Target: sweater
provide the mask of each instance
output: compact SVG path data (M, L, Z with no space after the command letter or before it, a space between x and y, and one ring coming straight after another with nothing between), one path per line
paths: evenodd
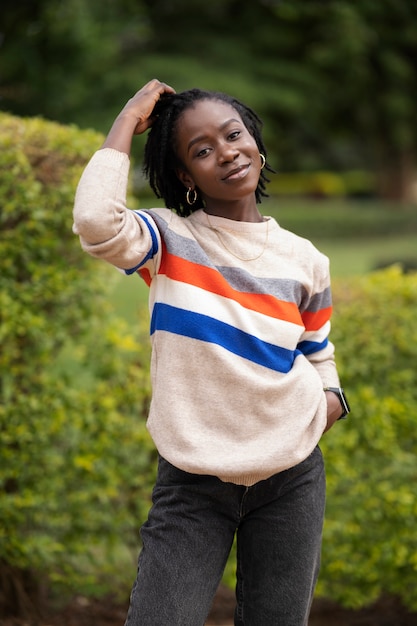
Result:
M329 339L331 307L331 297L328 259L307 240L284 229L273 218L257 223L236 221L207 214L201 209L184 218L165 208L132 211L125 206L130 163L128 155L108 148L95 153L83 173L76 192L73 230L80 238L82 248L94 257L104 259L129 275L139 275L149 286L152 397L147 426L159 453L173 465L186 472L216 476L223 481L248 486L298 464L310 455L318 443L326 425L327 403L323 387L339 385L333 345Z

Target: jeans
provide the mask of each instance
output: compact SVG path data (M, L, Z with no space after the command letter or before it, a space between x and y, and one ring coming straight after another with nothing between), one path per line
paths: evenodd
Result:
M318 446L309 457L298 465L249 487L226 483L212 476L190 474L174 467L163 458L159 459L158 477L153 493L153 505L141 532L143 546L139 557L137 578L133 587L125 626L203 626L209 612L234 539L237 533L237 573L235 626L306 626L319 569L325 498L325 475L322 455Z

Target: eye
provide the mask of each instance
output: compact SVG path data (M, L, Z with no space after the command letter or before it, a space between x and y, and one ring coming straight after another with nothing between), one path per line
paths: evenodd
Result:
M241 132L241 131L236 130L229 134L229 140L233 140L232 141L236 139L240 136Z
M209 148L203 148L196 153L196 157L199 158L199 157L203 157L207 156L209 152Z

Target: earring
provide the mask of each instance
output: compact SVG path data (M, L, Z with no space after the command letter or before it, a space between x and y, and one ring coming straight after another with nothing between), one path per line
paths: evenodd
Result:
M265 156L261 153L260 152L261 165L261 170L265 167L266 161L266 160Z
M186 193L186 199L187 203L191 206L192 205L196 202L198 195L195 189L189 187ZM191 192L193 193L192 198L191 196Z

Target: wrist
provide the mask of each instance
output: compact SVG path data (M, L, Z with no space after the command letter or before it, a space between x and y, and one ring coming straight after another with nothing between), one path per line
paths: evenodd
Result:
M326 393L332 393L339 403L341 409L341 413L337 419L345 419L350 412L350 407L344 392L343 388L339 387L325 387L324 390Z
M103 144L102 148L112 148L121 152L123 152L129 155L130 153L132 140L135 133L135 130L138 123L136 116L122 111L115 120Z
M115 119L115 124L120 124L128 126L135 129L138 124L143 120L139 117L133 112L128 109L123 109Z

